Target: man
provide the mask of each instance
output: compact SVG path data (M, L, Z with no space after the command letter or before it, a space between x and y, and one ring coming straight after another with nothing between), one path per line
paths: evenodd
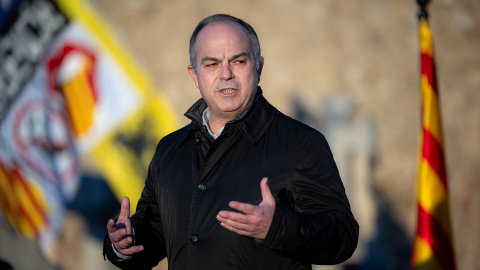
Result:
M136 213L129 219L129 198L123 199L119 218L107 222L108 233L105 239L104 252L112 263L123 269L150 269L167 256L170 269L311 269L311 264L336 264L348 259L356 248L358 237L358 225L353 216L337 169L327 142L319 132L284 115L266 101L258 84L264 62L255 30L245 22L228 15L218 14L205 19L195 28L190 41L190 65L188 70L202 97L184 114L193 121L183 128L164 137L159 143L149 167L144 189L138 203Z

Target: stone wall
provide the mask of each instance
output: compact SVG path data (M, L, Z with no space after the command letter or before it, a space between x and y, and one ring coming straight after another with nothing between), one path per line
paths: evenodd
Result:
M207 1L185 0L174 1L144 0L134 1L99 0L92 2L107 19L151 76L154 84L171 102L184 124L188 121L181 115L200 96L187 72L189 37L198 20L215 13L228 13L246 20L255 28L260 39L265 65L260 84L266 97L280 110L291 115L293 111L292 101L297 98L321 123L325 118L321 103L327 98L348 97L356 101L356 116L371 115L377 127L373 178L376 189L392 207L392 214L409 236L413 236L416 214L416 184L417 148L420 123L419 58L417 20L417 6L414 0L365 0L361 1L315 0L294 1L290 0L238 1L216 0ZM431 27L433 31L440 91L451 206L458 270L480 269L480 241L478 235L480 224L480 117L480 2L476 0L436 0L429 6Z

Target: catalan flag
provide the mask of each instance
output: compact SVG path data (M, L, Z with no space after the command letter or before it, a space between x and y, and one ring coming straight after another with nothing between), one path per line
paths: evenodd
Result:
M439 101L439 93L437 84L433 50L432 34L427 21L427 14L423 8L419 18L420 45L421 55L421 81L422 103L422 127L419 154L420 154L417 184L418 216L416 233L413 245L411 268L418 270L442 269L449 270L455 270L452 230L450 220L447 177L444 154L444 148Z
M0 187L4 194L8 194L8 196L0 196L0 211L4 213L6 218L16 231L29 238L37 238L49 222L47 216L47 207L46 202L40 187L36 185L35 181L26 181L24 174L18 166L8 170L4 165L0 163Z

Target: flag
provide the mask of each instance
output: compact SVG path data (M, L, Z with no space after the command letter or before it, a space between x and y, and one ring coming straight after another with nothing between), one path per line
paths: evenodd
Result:
M68 19L59 11L53 2L46 0L14 0L2 3L0 26L0 218L3 224L9 223L10 231L17 235L32 239L38 239L41 249L46 251L58 235L62 227L66 203L75 196L79 183L78 158L62 106L63 100L54 92L50 91L46 81L48 70L44 64L44 59L57 37L68 26Z
M0 224L8 224L10 232L39 241L43 251L47 253L51 244L61 232L66 205L74 199L80 183L81 164L93 165L109 185L119 201L124 196L130 196L132 213L141 194L149 162L160 138L177 128L178 122L169 104L161 94L154 90L146 74L139 66L108 25L85 0L12 0L0 5L0 218Z
M419 22L421 63L422 122L421 137L419 152L419 163L417 181L417 198L418 204L417 227L413 245L411 268L421 270L437 269L454 270L455 266L452 231L450 220L448 192L447 178L439 99L439 90L437 84L433 50L432 34L428 24L426 13L420 16Z
M160 138L178 128L179 122L170 104L159 92L154 89L146 73L136 62L133 57L115 35L113 30L85 0L74 1L64 0L54 0L60 11L72 22L72 27L66 29L55 46L51 55L53 79L51 81L57 82L57 88L65 98L74 134L74 141L83 160L89 160L102 174L119 201L126 195L130 198L131 213L135 212L136 204L141 195L148 166Z

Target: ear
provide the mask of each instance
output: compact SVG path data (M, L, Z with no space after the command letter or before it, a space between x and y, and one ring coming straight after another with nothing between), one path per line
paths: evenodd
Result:
M258 82L260 82L260 79L264 64L264 60L263 56L259 56L258 63L257 74L258 78Z
M199 88L197 75L196 74L194 70L192 65L189 65L188 68L188 70L192 79L194 82L197 88Z

